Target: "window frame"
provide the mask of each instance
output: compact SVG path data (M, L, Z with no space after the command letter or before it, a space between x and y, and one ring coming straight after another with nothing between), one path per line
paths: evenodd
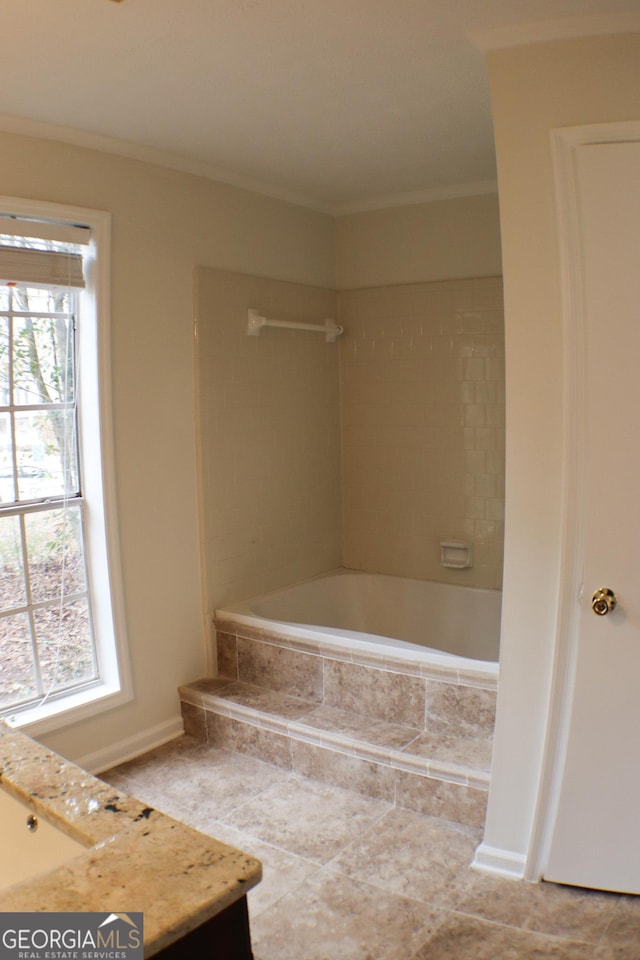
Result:
M89 687L47 701L41 705L30 705L4 716L5 722L35 735L46 733L78 722L131 701L133 694L126 628L115 483L111 379L110 273L111 217L109 212L0 196L0 213L87 227L92 233L84 263L86 286L79 294L81 300L77 333L78 393L78 440L83 488L85 549L89 591L92 605L99 679Z

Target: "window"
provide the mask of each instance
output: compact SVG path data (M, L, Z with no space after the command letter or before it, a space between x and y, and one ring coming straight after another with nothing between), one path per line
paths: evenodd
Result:
M112 478L105 464L111 463L108 382L108 261L109 219L107 214L4 199L0 201L0 714L37 733L130 699L125 649Z

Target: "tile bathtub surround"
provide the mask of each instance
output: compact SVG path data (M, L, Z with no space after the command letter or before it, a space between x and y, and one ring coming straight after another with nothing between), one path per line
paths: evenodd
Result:
M487 745L473 741L455 740L455 750L444 760L429 758L417 733L407 728L404 739L409 744L402 750L379 746L370 740L391 742L399 727L374 721L375 731L373 737L361 728L373 721L360 716L361 730L357 731L353 715L347 724L343 715L333 723L324 715L317 722L313 703L307 705L309 712L298 720L287 720L286 714L268 713L250 707L251 715L246 716L244 704L239 717L225 715L231 704L218 698L205 709L208 743L224 749L237 751L305 776L423 813L431 813L478 827L483 826L486 813L488 770L484 775L478 769L477 756ZM247 700L255 706L257 700L250 690ZM350 731L361 739L350 740ZM183 696L189 695L183 687Z
M217 670L218 676L237 679L238 675L238 662L237 639L234 635L229 635L218 629L216 633L217 659Z
M349 754L323 748L315 744L299 740L291 740L293 770L297 773L328 784L353 790L364 796L385 801L391 803L395 803L395 771L389 766Z
M346 331L340 342L342 407L344 565L354 569L489 588L501 587L504 514L504 333L501 278L484 278L342 291L340 295L340 318ZM474 543L474 566L466 571L440 567L439 541L454 538Z
M395 775L396 805L405 809L482 829L486 818L487 796L486 790L476 789L457 783L439 779L418 778L405 771L397 770Z
M457 669L442 680L417 675L412 661L390 665L383 661L356 663L313 649L295 648L300 642L263 630L248 630L225 622L220 641L229 662L237 663L239 679L230 676L201 681L180 688L186 731L199 739L229 749L236 750L321 781L358 790L366 796L378 798L421 813L430 813L476 826L485 823L496 693L494 676L475 673L471 685L452 681L460 678Z
M247 312L250 307L279 320L318 322L337 316L337 296L332 290L207 268L198 268L195 273L197 410L201 528L207 609L283 586L340 565L342 549L340 461L339 345L326 343L322 335L269 328L256 337L247 336Z
M321 702L323 695L323 664L320 657L298 652L278 645L252 640L247 640L239 636L237 642L238 678L243 681L263 686L276 691L291 692L301 697Z
M468 678L455 668L426 667L426 676L419 675L420 665L410 659L393 661L351 651L321 651L317 643L305 650L305 642L264 629L255 632L250 628L225 622L223 633L218 628L226 658L234 659L234 641L237 646L238 680L357 713L422 729L427 725L474 727L488 736L493 732L497 691L497 675L473 670ZM227 674L217 682L229 682L231 675Z
M353 649L348 643L342 643L336 637L336 645L331 648L317 640L280 633L270 626L258 627L214 617L213 621L216 637L222 638L223 654L231 664L236 663L236 668L221 675L225 678L248 679L239 676L238 663L238 645L244 641L265 644L317 657L326 657L331 660L371 667L406 676L427 678L454 684L462 684L469 688L476 687L481 690L496 691L498 680L496 673L480 669L466 669L462 672L455 666L451 667L442 663L434 664L409 655L404 657L392 656L386 650L382 659L379 652L371 653ZM221 654L220 640L217 646L219 658Z
M286 769L292 769L292 753L291 742L287 734L261 728L259 725L247 723L233 718L207 711L207 739L211 743L252 756Z
M597 893L549 884L534 885L488 877L468 868L481 831L365 798L346 789L323 784L245 757L184 738L179 749L171 744L110 772L106 777L143 801L168 806L188 824L263 861L263 881L248 894L255 960L443 960L637 960L640 934L640 898ZM215 775L207 780L212 755L215 759ZM175 776L176 758L180 757L180 777Z
M202 545L207 609L293 583L340 566L410 577L494 588L501 586L504 497L504 342L501 279L483 278L339 292L202 267L196 271L198 464ZM346 331L337 344L326 344L322 336L270 328L257 337L246 336L247 311L251 306L279 319L317 320L339 315ZM474 542L474 567L463 572L440 567L439 541L453 538Z
M431 732L454 733L459 730L473 731L479 737L492 738L495 724L496 694L494 690L481 689L459 684L437 682L432 680L426 680L427 715L426 726Z
M324 676L324 703L329 706L338 707L388 722L404 724L411 727L423 728L425 720L426 681L422 678L403 675L382 669L334 660L323 656Z

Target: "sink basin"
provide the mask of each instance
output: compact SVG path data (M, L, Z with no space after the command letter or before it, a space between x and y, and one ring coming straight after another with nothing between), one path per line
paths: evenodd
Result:
M17 883L54 868L86 850L83 845L60 830L9 794L0 788L0 889L5 889Z

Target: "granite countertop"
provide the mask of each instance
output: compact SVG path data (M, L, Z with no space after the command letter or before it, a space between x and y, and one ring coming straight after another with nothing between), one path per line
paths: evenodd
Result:
M260 861L201 833L120 792L24 735L0 724L0 786L33 811L87 847L86 851L48 872L0 891L0 912L39 911L144 912L145 957L153 956L245 895L262 878Z

